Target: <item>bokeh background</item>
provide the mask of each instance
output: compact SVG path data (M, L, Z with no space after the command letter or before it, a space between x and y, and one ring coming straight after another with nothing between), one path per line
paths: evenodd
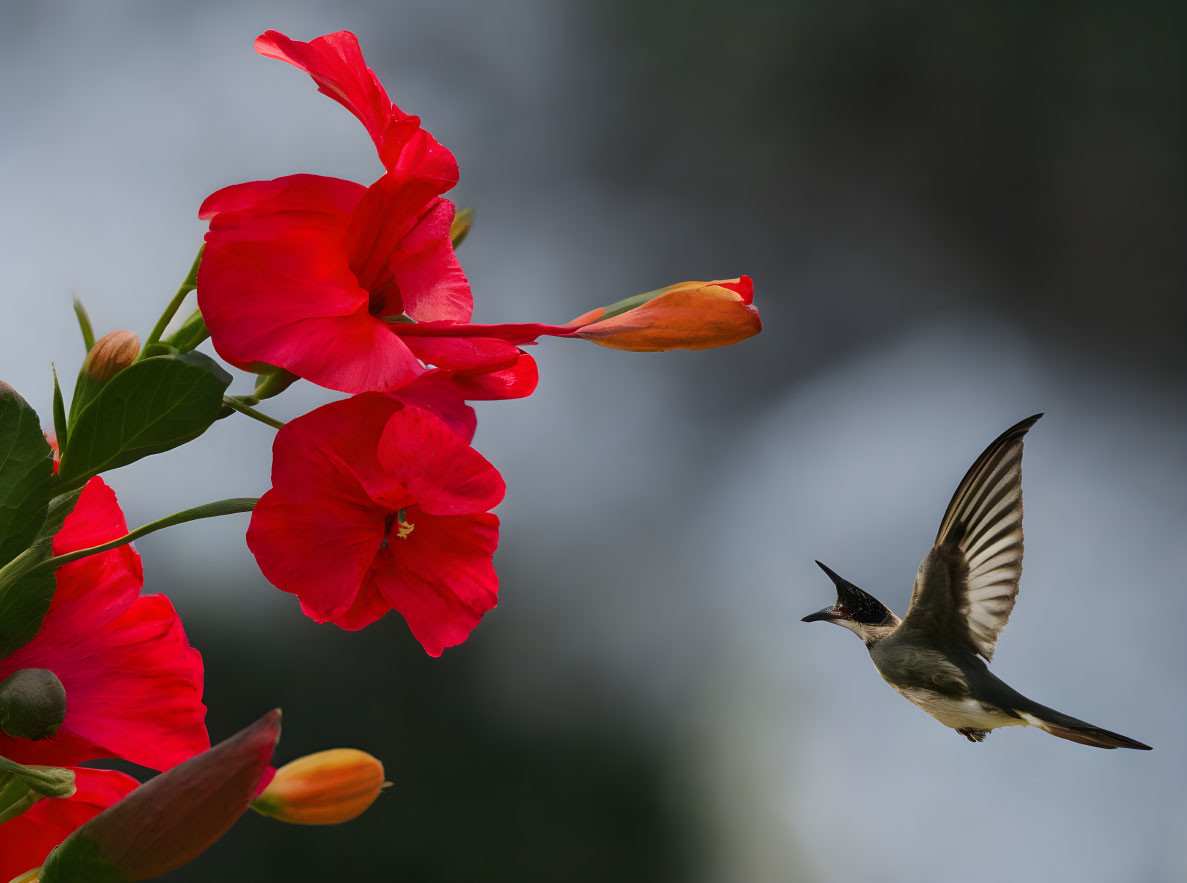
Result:
M220 739L276 704L286 711L280 760L332 745L356 745L384 758L394 787L354 825L300 830L252 816L173 880L592 882L1187 880L1187 643L1187 417L1185 392L1184 5L1172 2L1036 4L661 2L126 3L5 4L0 22L0 212L3 376L48 416L51 360L70 379L83 358L68 306L77 291L100 331L149 328L187 269L204 230L195 213L203 196L229 183L307 171L370 183L380 170L363 129L296 70L253 54L253 37L271 26L300 39L351 28L393 97L459 156L463 180L452 196L478 213L461 253L483 321L555 321L664 283L752 274L766 330L729 350L637 356L555 339L539 346L540 390L528 400L482 405L476 445L505 473L500 602L465 645L429 660L395 614L360 634L314 624L260 576L243 542L244 516L175 529L141 541L150 590L169 593L206 660L210 734ZM1098 751L1016 728L972 746L890 692L850 634L798 620L834 597L817 557L901 612L950 492L973 459L1008 424L1043 409L1026 451L1027 558L1019 605L998 647L997 673L1035 699L1155 745L1154 753ZM268 486L270 430L236 415L190 447L111 474L133 525L218 497L261 494ZM304 384L268 409L288 419L330 398Z

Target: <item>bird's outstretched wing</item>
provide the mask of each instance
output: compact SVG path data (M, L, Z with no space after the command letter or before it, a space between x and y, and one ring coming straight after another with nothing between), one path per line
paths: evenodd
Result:
M1021 466L1024 435L1043 414L1037 414L1012 426L987 447L966 474L948 505L933 547L920 565L904 626L925 631L942 641L959 641L990 660L999 634L1013 610L1021 576L1023 549Z

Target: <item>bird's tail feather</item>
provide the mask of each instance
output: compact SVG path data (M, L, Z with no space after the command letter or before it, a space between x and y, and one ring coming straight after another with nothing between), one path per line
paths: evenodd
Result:
M1128 737L1092 725L1035 703L1028 708L1015 710L1029 725L1037 727L1054 736L1078 743L1108 749L1125 748L1151 751L1151 747Z

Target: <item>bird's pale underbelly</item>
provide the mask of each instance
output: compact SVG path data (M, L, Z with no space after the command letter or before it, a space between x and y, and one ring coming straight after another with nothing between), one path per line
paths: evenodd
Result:
M1026 721L967 696L959 698L920 688L896 688L896 691L946 726L957 729L989 730L1005 726L1024 725Z

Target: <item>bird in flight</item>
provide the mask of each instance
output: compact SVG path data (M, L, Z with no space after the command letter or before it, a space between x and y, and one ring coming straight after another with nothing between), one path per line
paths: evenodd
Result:
M967 472L948 505L933 546L919 566L907 615L901 620L881 602L816 561L836 586L837 602L802 619L806 622L823 621L846 627L863 640L878 671L896 692L973 742L981 742L993 728L1033 725L1055 736L1094 747L1150 750L1150 746L1059 712L1028 699L991 673L986 665L1015 604L1022 567L1023 548L1021 474L1023 438L1042 414L1018 422L991 443Z

